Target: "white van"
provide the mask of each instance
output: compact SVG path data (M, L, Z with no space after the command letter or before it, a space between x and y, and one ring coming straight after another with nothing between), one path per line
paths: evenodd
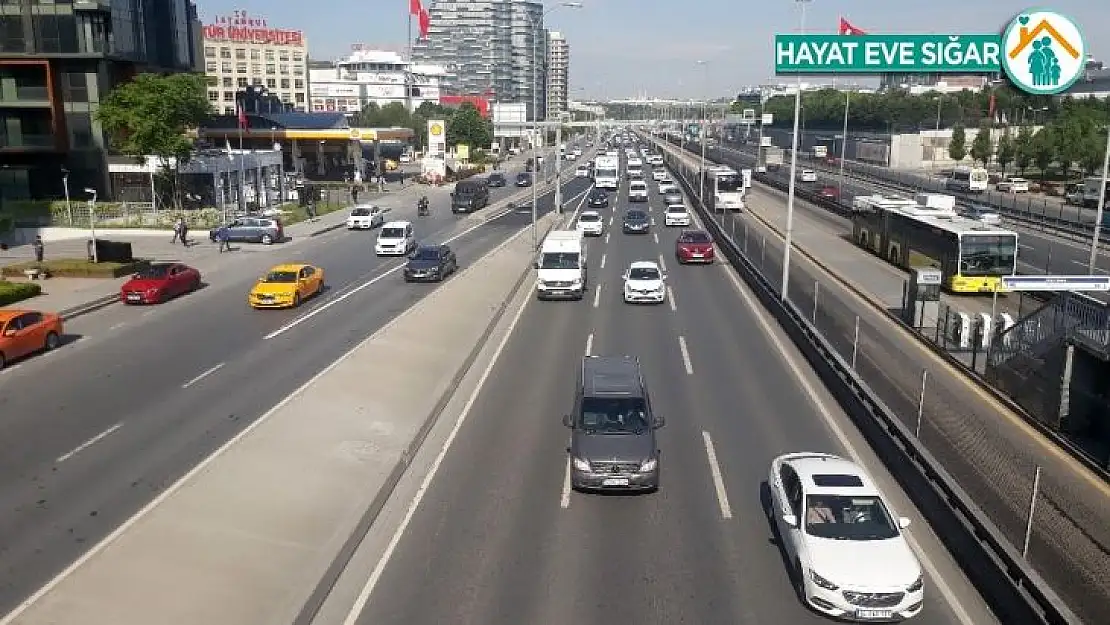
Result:
M629 185L628 198L629 202L647 202L649 197L648 185L644 180L630 180Z
M375 246L375 255L380 256L406 256L416 248L416 240L412 223L407 221L394 221L383 224L379 232Z
M576 230L556 230L547 235L542 244L539 259L534 263L537 271L536 290L537 298L542 300L559 298L582 299L588 288L588 277L586 265L587 250L583 233Z

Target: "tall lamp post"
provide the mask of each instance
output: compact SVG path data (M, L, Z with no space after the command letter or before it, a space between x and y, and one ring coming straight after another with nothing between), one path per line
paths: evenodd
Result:
M1108 179L1110 176L1110 125L1107 128L1107 147L1105 152L1103 165L1099 199L1097 204L1097 208L1088 266L1088 275L1095 275L1099 244L1100 240L1102 223L1104 216Z
M791 249L792 245L793 218L796 184L797 155L799 142L799 126L801 110L802 86L801 76L799 73L797 81L794 108L790 176L788 187L788 196L786 226L782 272L782 280L780 292L780 297L784 302L788 296ZM800 32L804 35L805 29L806 5L813 0L795 0L800 6L801 11L800 22Z
M539 132L538 113L537 73L538 65L537 59L538 55L537 46L539 38L539 31L545 17L552 12L561 8L570 8L579 9L583 7L582 2L563 2L546 10L537 17L529 17L533 31L532 70L531 82L532 100L532 152L533 171L531 213L531 234L533 250L538 249L537 216L537 176L539 167L536 146Z
M73 222L73 216L70 192L68 181L70 172L64 165L61 169L64 195L65 202L69 224L72 226Z
M90 229L90 245L89 254L93 263L98 263L97 238L95 225L96 217L96 212L97 190L93 188L85 188L84 191L91 196L88 202L88 213Z
M845 109L843 121L843 126L841 138L841 148L839 158L839 175L838 192L837 196L839 201L842 201L845 170L846 149L847 145L850 98L851 91L845 86Z
M708 96L708 61L704 60L700 60L696 63L703 68L703 85L704 91L701 111L701 123L699 127L700 143L699 199L704 202L704 193L707 137L706 128L708 120L707 104Z

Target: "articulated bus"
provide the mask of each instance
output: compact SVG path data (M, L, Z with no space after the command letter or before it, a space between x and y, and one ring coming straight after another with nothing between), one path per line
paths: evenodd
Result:
M945 187L947 190L956 191L967 193L981 193L986 191L989 179L989 174L986 169L980 168L974 168L963 166L959 166L954 169L951 174L945 181Z
M1004 292L1000 277L1016 275L1018 236L1016 232L986 226L981 222L951 213L910 207L904 202L893 203L889 206L856 204L853 209L853 241L898 267L908 270L912 267L933 267L942 270L942 286L953 293L981 293Z
M705 193L707 197L703 199L708 207L717 212L730 211L737 212L743 210L744 206L743 198L745 190L743 186L743 179L741 175L731 168L720 166L710 166L703 173Z

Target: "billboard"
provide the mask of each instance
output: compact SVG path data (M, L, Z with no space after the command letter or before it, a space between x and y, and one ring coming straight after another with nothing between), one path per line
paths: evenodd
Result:
M255 44L295 46L304 47L305 43L303 31L274 28L269 27L266 19L250 15L244 10L239 10L228 16L217 17L215 22L203 26L204 39L208 41Z

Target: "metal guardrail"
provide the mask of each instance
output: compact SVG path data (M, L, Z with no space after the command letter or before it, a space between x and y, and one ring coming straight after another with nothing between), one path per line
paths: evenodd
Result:
M868 439L872 447L925 516L937 534L943 537L953 556L1003 623L1034 623L1079 625L1082 621L1008 542L1001 532L909 429L863 380L828 341L791 302L780 298L774 287L718 222L716 216L703 205L683 167L668 154L668 165L676 172L689 197L695 198L694 207L720 246L724 255L767 309L774 315L841 406Z

